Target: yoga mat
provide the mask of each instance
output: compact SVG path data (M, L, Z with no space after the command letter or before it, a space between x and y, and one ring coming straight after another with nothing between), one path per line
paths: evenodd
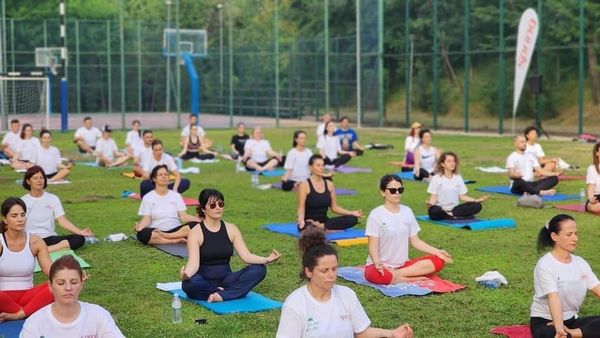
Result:
M448 226L452 228L466 229L468 230L477 231L494 229L503 228L516 228L516 223L514 219L480 219L478 218L446 220L435 221L430 219L426 214L422 216L415 217L419 220L445 226Z
M181 258L185 258L188 257L187 246L185 243L175 243L171 244L160 244L148 245L173 256ZM139 241L137 238L136 234L135 234L131 236L132 238Z
M385 295L391 297L397 297L409 295L421 296L433 293L444 293L453 292L465 288L465 286L445 280L436 275L430 275L427 280L412 282L406 282L388 285L381 285L373 284L365 280L364 275L364 267L342 267L338 269L338 276L346 280L362 285L368 286L376 289Z
M586 178L586 176L578 175L571 176L567 175L562 175L558 176L559 181L574 180L585 180Z
M79 161L74 163L76 164L74 165L80 166L97 167L99 167L98 163L96 161L92 161L88 162L89 161L81 162L83 161Z
M268 224L261 227L269 231L292 236L299 237L301 233L297 231L297 223L275 223L273 224ZM326 235L326 239L330 241L359 238L365 237L364 233L364 229L356 229L352 228L341 231L333 232L328 232Z
M142 199L140 194L127 191L124 191L121 195L121 197L125 197L137 200L141 200ZM183 199L186 206L198 206L199 204L198 200L191 198L182 196Z
M401 172L403 171L395 173L395 175L399 176L402 180L416 181L414 177L414 175L412 171L406 172ZM472 184L477 182L474 180L469 180L463 179L464 183L467 184ZM428 182L422 181L419 182L427 183Z
M579 204L561 205L555 205L554 207L558 209L563 210L569 211L586 213L585 206L584 204L578 203Z
M25 320L26 319L22 319L22 320L13 321L9 321L0 323L0 335L1 335L6 338L18 338L23 327Z
M515 325L511 326L504 326L492 328L489 332L493 334L502 335L511 338L532 338L532 337L529 325Z
M356 190L350 189L336 188L335 193L336 191L336 195L355 195L357 194ZM278 183L273 183L271 186L274 188L281 189L282 187L282 183L280 182L276 182Z
M495 167L475 167L476 170L479 170L486 173L507 173L508 171L508 169L494 166Z
M121 175L130 178L139 180L143 180L142 179L141 177L134 176L136 175L132 172L122 172ZM170 181L175 180L175 177L172 173L171 175L170 173L169 178ZM122 169L124 167L115 167L115 169L120 168Z
M258 293L251 291L246 297L234 300L225 301L223 302L209 303L206 301L202 301L189 298L185 292L181 288L168 290L161 288L157 283L157 288L171 293L172 294L178 294L180 299L186 300L201 306L218 314L254 313L276 309L280 309L282 307L282 303L266 297ZM176 283L167 283L175 285Z
M62 251L58 251L49 253L52 262L56 261L59 258L66 255L72 255L79 263L82 268L89 268L90 266L84 259L74 253L74 251L70 250L60 250ZM34 272L39 272L42 270L41 269L36 259L36 264L34 270Z
M335 171L341 173L371 173L373 169L369 168L356 167L346 166L343 165L338 167L334 168Z
M364 245L368 244L368 238L366 237L362 237L358 238L348 239L336 240L332 242L341 247L348 247L358 245Z
M282 176L285 174L285 170L283 169L273 169L275 170L264 171L260 173L260 175L268 177L275 177ZM249 173L253 174L255 172L249 171Z
M50 185L58 185L67 184L71 184L71 181L62 179L64 180L56 181L47 181L47 184ZM23 181L22 179L19 179L14 182L18 185L22 185Z
M497 186L481 187L476 189L483 192L495 193L514 196L519 197L523 195L514 194L510 191L510 187L502 185L503 186ZM541 196L544 201L556 201L575 200L579 199L579 194L565 194L557 193L554 195L547 195Z
M210 159L202 160L195 158L193 158L189 160L191 163L215 163L219 162L219 159L213 158L215 159Z

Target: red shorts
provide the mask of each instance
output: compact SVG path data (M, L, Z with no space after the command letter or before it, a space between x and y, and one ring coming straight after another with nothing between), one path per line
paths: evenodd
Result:
M374 264L370 264L365 267L364 277L368 281L375 284L380 284L389 285L392 281L393 277L393 273L387 268L383 268L384 272L382 276L376 269ZM431 273L435 273L440 271L444 268L445 262L440 258L434 255L428 255L406 261L403 265L396 269L406 268L420 261L427 260L432 262L434 266L434 271Z

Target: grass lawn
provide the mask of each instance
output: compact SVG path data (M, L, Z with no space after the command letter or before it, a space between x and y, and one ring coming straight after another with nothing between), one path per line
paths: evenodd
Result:
M517 220L517 229L476 232L450 229L420 222L422 239L451 253L456 261L441 272L442 277L467 286L464 290L451 294L390 298L373 289L337 280L355 290L374 326L390 328L409 322L418 337L489 337L488 331L492 326L527 323L533 291L533 270L539 255L534 247L540 226L558 212L549 202L544 209L517 208L513 196L490 195L480 217L511 217ZM81 299L102 305L110 311L127 337L272 337L276 333L280 312L274 311L251 314L220 316L187 302L183 304L184 322L177 325L171 323L170 295L155 289L156 282L178 281L178 272L184 261L128 239L123 242L86 245L77 253L93 266ZM191 180L193 186L184 195L195 198L202 188L213 187L222 190L226 199L225 219L239 226L250 251L265 256L274 247L283 254L279 262L269 266L266 279L256 288L257 292L281 301L302 283L298 276L300 261L293 238L267 232L259 227L265 223L295 221L295 194L273 189L264 191L252 189L249 175L235 172L233 162L222 160L214 164L200 164L201 174L183 175ZM80 227L90 227L100 239L111 233L132 233L140 202L119 197L123 190L139 191L139 181L120 176L121 171L77 166L69 177L73 184L49 186L47 190L60 197L68 218ZM376 142L394 144L395 150L368 150L364 156L352 160L352 165L373 167L373 173L337 174L334 181L338 187L358 190L358 196L338 196L339 204L348 209L362 208L366 215L382 202L378 189L378 181L383 174L398 171L385 162L401 159L405 131L361 130L361 143ZM505 159L512 150L512 138L445 135L434 135L434 146L459 153L462 177L478 181L468 187L470 196L481 196L474 189L479 186L509 184L505 174L487 174L476 171L475 166L504 166ZM585 258L599 274L600 257L596 254L600 237L600 218L585 214L573 214L579 226L580 240L577 253ZM543 149L551 156L558 156L583 168L572 174L585 175L585 170L591 162L592 144L542 140ZM425 214L426 184L406 181L402 202L412 208L416 215ZM0 198L23 195L25 190L14 182L23 176L5 166L0 168ZM510 285L497 289L478 288L473 278L495 268L505 275ZM340 266L364 264L367 254L365 245L339 249ZM291 145L292 128L264 131L275 150L288 150ZM71 134L54 133L54 143L65 157L76 156ZM157 130L154 137L162 139L170 152L177 152L178 131ZM227 149L233 130L209 130L209 137ZM583 180L560 182L558 191L577 194L584 185ZM600 303L588 296L580 315L600 314ZM114 132L116 143L123 146L125 133ZM207 318L207 324L198 326L193 319ZM261 178L261 183L276 182L277 178ZM235 257L232 262L235 269L243 265ZM46 277L37 273L36 282L42 282ZM365 227L366 217L360 221L359 227ZM314 137L312 127L308 137ZM412 250L411 258L419 254Z

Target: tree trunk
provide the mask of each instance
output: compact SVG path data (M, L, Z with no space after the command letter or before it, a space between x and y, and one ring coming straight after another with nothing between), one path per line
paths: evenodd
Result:
M594 105L600 105L600 75L597 56L595 49L597 42L597 37L592 33L587 45L588 67L591 85L592 96Z
M447 54L447 52L444 41L445 41L444 36L444 34L441 34L440 39L440 43L441 57L443 61L444 67L448 75L451 79L459 88L462 94L464 91L462 82L457 80L456 74L454 70ZM465 69L464 71L469 71Z

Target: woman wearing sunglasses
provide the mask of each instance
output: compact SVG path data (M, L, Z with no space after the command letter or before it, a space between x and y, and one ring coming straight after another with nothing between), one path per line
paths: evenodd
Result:
M250 252L246 245L239 229L233 224L224 222L222 218L225 204L223 194L215 189L205 189L200 192L198 214L205 219L190 231L187 242L188 256L187 264L181 268L182 288L189 297L210 302L218 302L245 297L249 292L266 277L266 265L278 260L281 254L274 249L267 257L258 256ZM230 266L230 261L235 251L242 261L248 265L240 270L233 272Z
M338 205L336 199L335 188L332 181L323 177L325 162L323 156L316 154L311 156L308 163L311 175L308 179L298 185L297 196L297 214L298 230L303 230L308 223L327 230L343 230L351 227L357 224L357 218L363 216L362 210L347 210ZM335 213L342 216L330 218L326 215L329 208Z
M433 220L464 218L471 218L482 210L482 203L488 199L487 194L477 199L466 195L468 191L461 176L458 172L459 160L456 154L452 152L443 152L436 164L436 175L432 176L427 192L431 195L427 201L429 218ZM466 203L459 204L461 200Z
M365 270L365 279L371 283L380 284L391 284L406 281L423 280L426 275L442 270L445 264L453 262L452 257L446 251L438 249L421 240L418 235L420 228L410 207L400 204L401 195L404 191L402 180L396 175L384 175L380 181L380 192L384 200L384 204L372 210L368 217L365 233L368 238L368 250L369 254ZM409 260L409 243L416 249L429 255Z
M150 179L156 188L143 196L138 213L143 218L133 227L137 233L137 239L144 244L163 244L180 243L185 242L191 228L195 226L200 219L198 217L187 214L187 208L181 196L178 192L169 189L169 173L167 164L162 164L154 167L150 174Z

